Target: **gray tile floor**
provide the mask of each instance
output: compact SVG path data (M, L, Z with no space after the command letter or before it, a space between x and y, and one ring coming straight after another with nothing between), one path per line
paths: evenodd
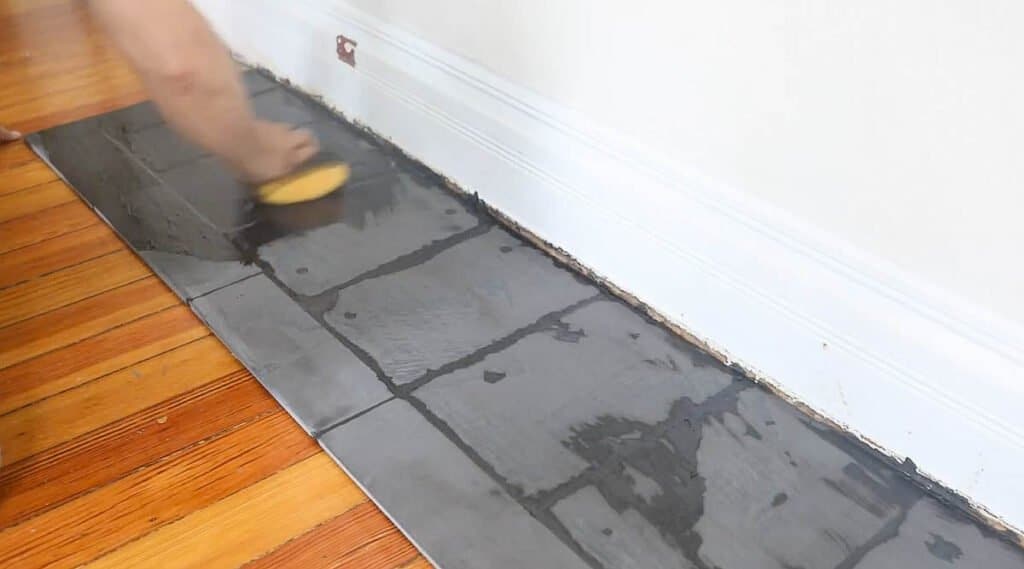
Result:
M245 77L257 114L308 126L317 132L326 148L353 162L354 178L344 192L313 203L279 208L259 208L216 161L172 134L148 104L34 134L30 141L219 335L307 431L321 442L434 561L445 569L536 568L860 569L943 567L995 569L1024 567L1022 552L912 483L901 472L661 328L504 230L468 203L446 192L437 178L309 101L251 72Z

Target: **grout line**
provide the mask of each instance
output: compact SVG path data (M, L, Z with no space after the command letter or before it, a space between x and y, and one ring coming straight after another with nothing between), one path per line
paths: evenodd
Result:
M467 355L447 363L434 370L429 370L418 378L397 387L401 395L408 395L439 377L470 366L483 360L490 355L504 350L512 346L524 338L548 328L561 321L561 319L582 308L605 298L604 292L598 292L564 308L544 314L535 321L491 342Z
M313 295L298 295L312 301L321 300L364 281L403 271L425 263L449 249L486 233L496 226L490 221L480 221L477 225L447 237L429 243L418 249L395 258L346 281Z
M218 286L210 290L189 298L183 298L179 297L182 301L191 306L193 302L245 281L263 274L263 271L258 271L240 278L223 285Z
M419 412L421 416L487 475L514 501L530 515L540 521L545 528L561 541L582 560L594 569L605 569L598 560L588 553L564 528L558 527L554 528L539 516L542 512L531 511L521 500L523 492L520 487L510 482L503 476L471 446L467 443L442 419L431 411L424 402L410 394L401 398Z
M374 404L350 416L330 424L323 428L310 434L316 439L319 440L331 431L335 429L358 419L384 405L397 399L397 396L393 395L384 400Z

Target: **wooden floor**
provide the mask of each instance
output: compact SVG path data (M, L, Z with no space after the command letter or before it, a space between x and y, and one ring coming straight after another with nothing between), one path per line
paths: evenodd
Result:
M0 478L0 567L283 567L425 568L429 566L371 503L188 310L48 168L19 143L0 146L0 441L4 460ZM0 123L29 132L137 102L144 96L136 79L94 29L80 3L61 0L5 0L0 3Z

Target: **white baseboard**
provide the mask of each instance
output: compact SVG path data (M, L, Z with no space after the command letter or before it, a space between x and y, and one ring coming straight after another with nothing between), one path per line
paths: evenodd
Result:
M1024 412L1024 330L944 294L765 205L657 158L654 150L629 142L467 61L334 0L257 1L199 0L198 4L236 52L323 99L352 120L364 124L543 239L564 250L581 263L785 393L899 459L911 457L923 474L958 492L1012 527L1024 528ZM358 42L355 70L335 57L335 35L343 34Z

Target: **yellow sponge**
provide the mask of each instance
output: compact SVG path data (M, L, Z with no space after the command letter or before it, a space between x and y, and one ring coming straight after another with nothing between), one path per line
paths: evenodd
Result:
M328 162L300 168L297 172L261 185L256 188L256 197L260 202L270 205L286 205L300 203L315 200L328 195L341 188L346 182L350 176L351 170L347 164L340 162Z

